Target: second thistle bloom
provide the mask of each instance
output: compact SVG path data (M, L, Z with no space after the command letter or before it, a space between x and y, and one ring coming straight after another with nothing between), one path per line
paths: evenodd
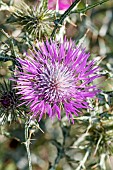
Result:
M20 114L22 117L22 114L21 109L16 106L19 104L19 96L16 95L16 91L13 88L13 83L10 81L7 82L7 84L5 80L2 82L0 82L0 125L2 125L6 123L10 123L15 121L18 120L18 116L20 119Z
M61 114L66 112L66 116L73 121L73 115L77 116L81 109L85 108L89 108L89 105L86 99L93 98L99 91L96 86L91 84L95 79L99 77L98 73L98 68L95 64L95 61L88 61L90 54L85 52L85 50L80 47L75 46L75 43L72 41L63 40L65 41L63 43L59 43L55 41L47 42L37 43L37 51L34 46L34 50L27 54L27 58L23 59L18 59L23 68L23 72L18 71L16 76L17 86L16 88L20 91L17 93L22 95L21 99L24 101L23 103L30 106L30 109L34 117L38 116L40 121L43 115L47 113L50 118L52 118L57 115L59 120L61 118Z
M64 0L66 1L62 0L58 0L58 3L59 10L64 10L68 9L73 2L75 0ZM57 1L57 0L48 0L48 8L51 9L55 10L56 9Z

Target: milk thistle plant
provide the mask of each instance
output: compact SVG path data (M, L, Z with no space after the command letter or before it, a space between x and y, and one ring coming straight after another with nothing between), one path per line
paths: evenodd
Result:
M113 170L111 165L113 153L113 108L112 104L113 100L112 84L113 72L110 56L112 52L112 47L105 41L111 38L105 38L108 34L112 36L112 18L106 21L108 13L111 17L109 9L98 7L99 6L110 0L101 0L93 4L89 3L84 0L84 3L79 0L66 1L52 0L34 1L33 4L28 1L22 1L16 4L16 1L9 1L6 3L0 0L0 13L7 16L1 25L0 48L0 61L6 65L6 62L13 63L5 69L5 74L3 74L3 68L0 66L0 121L1 133L0 138L1 140L0 145L4 145L4 140L9 140L7 148L12 146L13 141L16 153L12 153L10 148L11 157L15 163L11 170L19 169L23 170L27 169L31 170L35 170L39 168L43 170L88 170L92 169L99 170ZM94 21L93 17L102 10L106 11L106 17L102 23L102 27L97 30L98 25L97 21L99 17ZM25 145L27 153L27 158L22 144L18 151L18 146L14 143L18 141ZM0 166L1 170L7 167L6 163L0 160ZM12 155L18 154L21 153L19 157L15 160ZM4 158L10 156L0 151ZM30 143L33 149L30 152ZM3 138L3 135L4 135L10 139ZM35 134L35 140L31 138Z

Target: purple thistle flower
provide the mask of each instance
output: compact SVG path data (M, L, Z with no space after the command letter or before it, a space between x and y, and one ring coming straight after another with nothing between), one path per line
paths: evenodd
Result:
M16 92L14 88L13 90L13 85L15 85L11 82L13 81L7 81L7 83L4 79L1 83L0 81L0 125L2 125L6 123L10 123L15 121L18 120L18 116L20 119L20 115L23 116L25 116L22 113L21 108L18 108L17 105L18 105L20 101L19 100L19 96L16 95Z
M85 52L85 49L80 48L82 46L76 47L73 41L69 41L65 40L62 44L51 40L51 42L47 41L41 43L37 42L38 51L34 46L34 50L27 54L27 58L23 59L18 59L23 68L23 72L17 70L16 78L17 84L16 88L20 91L17 93L22 95L21 99L25 101L21 104L26 104L30 106L30 109L33 113L33 117L39 116L39 122L44 114L48 114L51 119L57 114L59 121L61 118L61 112L65 112L67 117L73 121L73 115L77 116L82 108L89 108L89 105L86 99L94 97L99 91L95 85L91 85L94 79L99 77L98 73L99 69L96 65L95 67L96 62L95 60L91 61L88 61L90 54Z

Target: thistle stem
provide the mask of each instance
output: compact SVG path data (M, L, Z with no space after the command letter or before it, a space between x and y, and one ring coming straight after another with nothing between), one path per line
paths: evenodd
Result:
M32 170L31 155L30 150L30 143L29 132L29 128L27 123L25 126L25 144L27 153L29 166L29 170Z
M55 34L57 29L59 26L60 24L61 26L64 20L67 16L68 15L71 13L82 13L86 12L86 11L91 9L106 2L110 0L101 0L101 1L94 4L88 6L82 9L76 10L75 11L71 11L76 5L80 0L76 0L64 13L64 15L63 13L57 21L57 23L54 29L53 30L52 35L51 33L51 38L53 38Z
M71 11L76 5L80 0L77 0L74 2L73 3L64 13L64 14L61 15L54 29L53 30L52 35L51 33L51 38L53 38L55 34L57 29L59 26L60 25L62 24L64 20L67 16L68 15L69 15Z
M61 154L60 156L59 154L55 160L54 165L48 170L56 170L58 164L61 158Z
M91 5L89 5L86 7L78 10L72 11L70 12L73 13L82 13L86 12L86 11L91 9L106 2L110 0L101 0L101 1Z
M81 168L86 169L84 163L85 165L85 163L87 160L89 156L91 151L90 150L89 148L86 152L86 153L83 159L80 163L80 165L75 169L77 170L81 170Z

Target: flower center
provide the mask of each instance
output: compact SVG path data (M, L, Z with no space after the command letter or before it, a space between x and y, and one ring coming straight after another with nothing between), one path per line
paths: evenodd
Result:
M69 68L61 64L55 63L57 64L46 64L46 65L43 69L42 73L39 73L36 78L36 92L37 92L40 99L41 100L45 100L50 102L55 101L55 102L60 101L65 97L70 95L71 94L72 94L74 87L74 78L72 73L69 69Z
M9 108L7 107L11 106L11 96L9 95L3 95L0 100L2 106L6 108Z

